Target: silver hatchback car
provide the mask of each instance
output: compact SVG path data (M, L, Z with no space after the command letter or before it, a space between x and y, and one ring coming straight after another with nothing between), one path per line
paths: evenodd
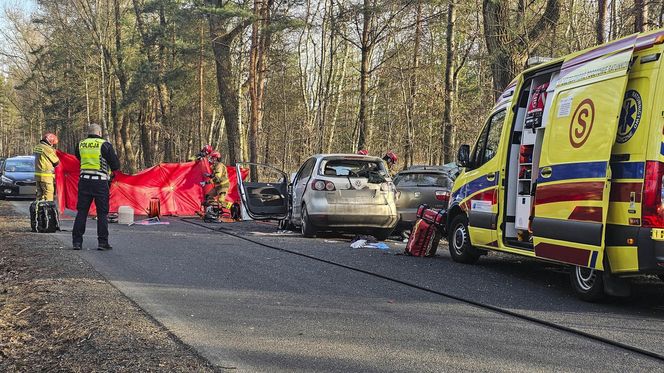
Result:
M279 219L283 228L299 226L304 237L311 237L322 231L340 231L368 233L381 240L385 239L391 234L398 220L395 198L396 190L383 160L377 157L349 154L318 154L307 159L292 178L282 171L267 165L247 163L238 163L236 167L239 175L241 167L250 170L247 180L238 183L243 204L249 216L254 219Z

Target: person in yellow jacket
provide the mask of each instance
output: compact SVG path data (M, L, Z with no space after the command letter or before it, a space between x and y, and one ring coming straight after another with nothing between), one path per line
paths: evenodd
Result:
M226 202L226 195L228 192L230 184L226 165L221 160L221 154L214 150L209 157L212 162L212 166L211 183L214 184L214 188L206 194L206 202L208 206L212 203L217 202L220 207L230 209L231 203Z
M35 177L37 189L37 200L44 201L54 201L55 183L55 168L59 163L59 159L54 148L58 141L57 135L51 133L45 133L38 145L36 145L33 151L35 158Z

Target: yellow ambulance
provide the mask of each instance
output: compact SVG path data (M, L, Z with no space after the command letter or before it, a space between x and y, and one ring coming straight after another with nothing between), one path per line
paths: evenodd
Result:
M539 65L520 74L497 100L473 148L465 144L459 148L458 163L463 169L454 184L448 212L447 231L451 256L456 262L473 263L488 250L497 250L571 265L570 278L576 294L584 300L597 300L606 295L629 295L629 284L623 277L652 273L664 280L664 65L664 28L653 32L634 35Z

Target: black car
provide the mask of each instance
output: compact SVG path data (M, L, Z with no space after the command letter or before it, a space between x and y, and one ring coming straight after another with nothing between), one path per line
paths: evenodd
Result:
M34 156L18 156L5 159L0 168L0 199L4 199L7 197L29 197L34 198L36 194L35 169L35 163Z
M418 207L422 204L426 204L432 208L443 209L447 208L451 190L458 168L454 165L448 164L441 166L413 166L406 170L399 172L394 178L394 183L398 191L396 203L399 220L397 231L400 232L410 230L416 219L416 214Z

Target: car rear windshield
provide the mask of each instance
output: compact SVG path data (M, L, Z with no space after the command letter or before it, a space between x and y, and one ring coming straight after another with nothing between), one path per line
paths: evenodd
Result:
M319 171L319 175L330 176L355 177L369 177L369 175L378 175L384 177L387 175L384 164L381 160L361 159L331 159L323 162Z
M447 176L442 174L428 173L410 173L406 174L402 174L395 177L394 182L397 187L449 187L449 182Z
M7 172L34 172L35 170L34 159L9 159L5 161L4 170Z

